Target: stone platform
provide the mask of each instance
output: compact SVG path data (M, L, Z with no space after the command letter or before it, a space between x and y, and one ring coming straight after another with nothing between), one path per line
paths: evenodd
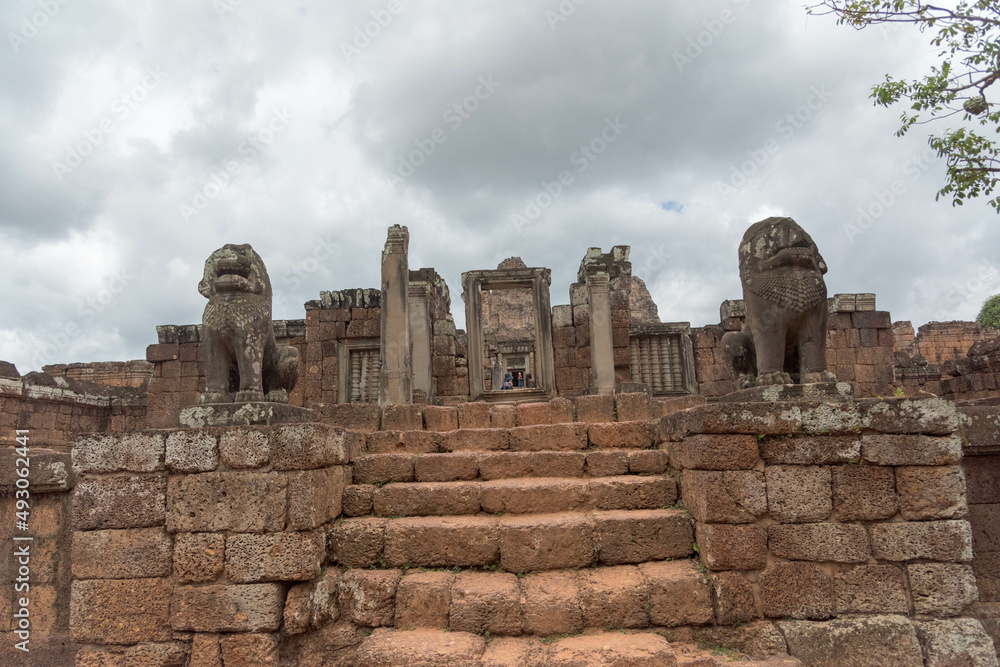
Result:
M247 403L218 403L193 406L181 410L179 420L181 427L190 428L198 428L216 426L245 425L265 425L310 422L316 421L316 414L314 410L282 403L266 402L249 402Z
M738 390L720 397L719 402L731 403L736 402L766 402L797 401L802 400L829 403L854 402L854 386L849 382L823 383L772 385Z

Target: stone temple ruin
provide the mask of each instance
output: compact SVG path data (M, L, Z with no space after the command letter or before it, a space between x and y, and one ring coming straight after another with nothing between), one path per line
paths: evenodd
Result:
M628 246L586 250L567 304L551 306L551 271L516 259L461 275L466 330L456 329L448 285L433 268L409 269L407 228L389 228L379 288L321 292L300 320L272 321L264 249L228 245L209 258L201 291L209 300L203 324L161 325L144 361L49 366L21 377L11 363L0 362L0 412L5 427L0 481L3 593L0 597L0 664L84 667L395 666L721 665L735 657L759 665L996 665L1000 625L1000 333L969 323L893 324L871 294L825 294L825 263L806 232L791 219L769 219L752 227L738 255L745 298L723 302L718 325L665 322L641 280L632 275ZM535 385L503 390L502 377L520 372Z

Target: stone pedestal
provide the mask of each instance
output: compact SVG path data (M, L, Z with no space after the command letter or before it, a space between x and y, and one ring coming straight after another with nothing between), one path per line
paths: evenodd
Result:
M212 426L285 424L316 421L316 414L314 410L281 403L265 402L251 402L249 403L222 403L198 405L182 409L179 418L180 426L184 428L199 428Z
M849 382L824 383L774 385L755 387L735 391L720 397L719 402L729 403L742 402L771 402L804 400L831 403L854 402L854 386Z

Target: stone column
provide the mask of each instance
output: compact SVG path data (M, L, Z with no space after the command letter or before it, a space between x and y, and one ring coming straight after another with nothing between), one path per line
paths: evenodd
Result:
M428 296L428 284L423 282L410 282L409 287L409 322L413 373L412 378L412 390L422 390L429 399L432 393L432 340L431 325Z
M588 271L586 277L589 301L590 342L591 360L591 382L590 393L595 394L610 394L614 393L615 377L610 295L609 290L609 274L604 271Z
M463 298L465 302L468 360L468 368L471 400L475 401L482 396L484 389L484 348L482 318L482 299L480 281L472 272L462 273L463 289Z
M382 360L379 381L379 406L412 403L412 373L409 331L408 300L409 290L408 249L408 229L404 226L394 225L388 229L388 234L382 257L381 332L380 351Z

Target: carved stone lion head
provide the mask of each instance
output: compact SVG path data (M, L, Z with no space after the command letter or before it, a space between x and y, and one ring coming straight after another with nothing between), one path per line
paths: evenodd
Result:
M239 293L259 295L270 300L272 292L268 275L262 260L249 244L227 244L210 255L205 263L203 278L198 285L199 293L209 299L218 294L227 294Z

